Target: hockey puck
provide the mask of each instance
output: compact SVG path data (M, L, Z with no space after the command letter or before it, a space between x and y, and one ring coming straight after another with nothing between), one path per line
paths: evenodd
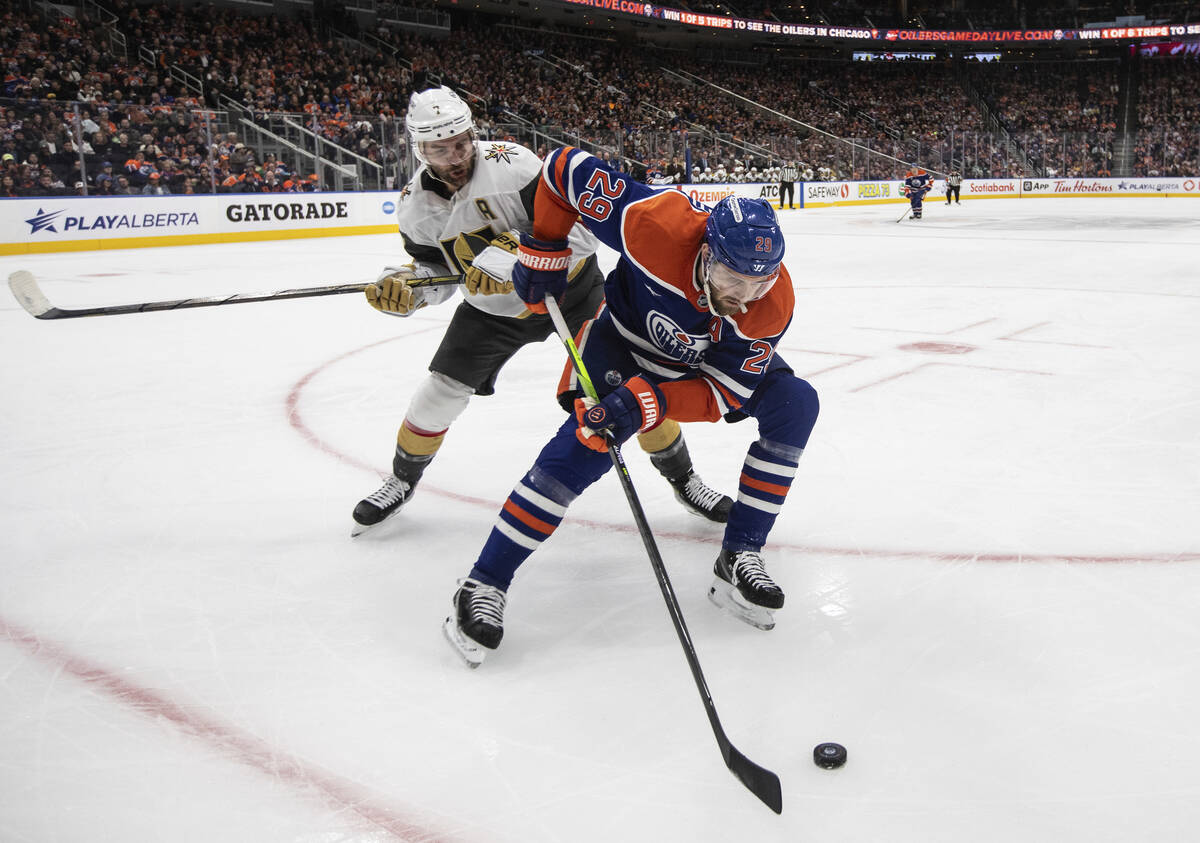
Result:
M834 769L842 767L847 761L847 750L842 745L830 742L817 745L813 751L813 760L816 765L825 769Z

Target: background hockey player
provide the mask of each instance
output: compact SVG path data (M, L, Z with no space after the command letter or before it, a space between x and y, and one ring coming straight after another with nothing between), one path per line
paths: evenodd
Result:
M544 298L563 295L569 232L578 219L621 256L606 281L606 305L577 335L581 355L602 397L598 404L585 403L569 364L558 389L565 408L574 408L507 499L474 566L453 597L453 611L444 624L446 636L469 664L476 665L501 642L507 591L517 567L553 533L572 501L611 467L606 434L619 444L637 432L653 432L666 416L686 421L757 420L759 436L745 456L737 498L728 519L709 594L713 602L761 629L773 628L773 612L784 605L784 593L768 574L760 552L784 501L818 413L817 392L774 353L795 307L792 283L782 264L784 243L774 210L766 201L727 197L710 210L677 191L652 191L578 149L563 148L548 155L537 194L533 235L523 235L513 284L532 309L541 309Z
M465 300L459 305L429 366L430 373L412 398L398 433L391 477L353 509L353 536L395 514L410 498L450 427L474 395L491 395L501 367L525 344L542 341L555 331L547 316L532 314L512 289L511 276L517 249L516 231L530 228L541 162L530 150L510 142L479 142L469 107L449 88L441 87L413 94L408 105L407 124L413 150L421 164L410 183L401 191L397 214L404 245L413 262L403 267L389 267L365 293L372 307L399 317L449 298L457 287L420 288L407 283L419 278L464 272ZM661 430L639 439L657 469L673 484L677 496L689 510L720 523L725 520L733 500L708 488L694 471L678 424L670 420ZM573 252L562 304L565 319L575 329L596 312L603 297L603 276L595 262L596 238L580 225L565 233Z
M960 199L960 192L962 179L961 174L957 169L952 169L947 178L946 185L946 204L951 205L951 194L953 193L955 204L961 204Z
M674 179L664 173L661 168L655 167L647 171L645 182L649 185L654 186L668 186L674 184Z
M912 219L922 219L923 198L933 187L933 177L923 169L917 168L906 173L903 189L910 202Z

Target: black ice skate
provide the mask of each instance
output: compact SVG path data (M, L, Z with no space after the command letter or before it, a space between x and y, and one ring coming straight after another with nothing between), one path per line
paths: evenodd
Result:
M675 496L689 512L714 522L723 523L727 522L733 503L731 498L709 487L693 470L685 478L670 481L675 491Z
M722 548L714 567L714 579L709 592L709 598L714 604L753 626L768 631L775 626L774 611L783 607L785 596L766 571L760 554L753 551L731 551Z
M689 512L715 522L726 523L733 503L732 499L710 488L696 473L684 437L680 434L668 447L650 454L651 463L674 488L676 497Z
M353 512L353 523L351 537L357 536L381 523L396 513L412 496L415 490L415 485L392 475L384 483L382 487L359 502Z
M483 661L487 650L495 650L503 638L503 615L506 602L506 593L499 589L469 578L460 582L460 587L452 599L453 611L444 621L443 630L447 639L470 668L477 668Z

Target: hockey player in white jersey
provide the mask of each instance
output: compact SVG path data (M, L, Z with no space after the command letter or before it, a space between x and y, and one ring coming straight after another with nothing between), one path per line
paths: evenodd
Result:
M542 163L531 150L512 142L479 141L469 106L445 86L412 94L405 122L412 148L421 165L400 194L397 211L399 230L411 263L385 268L376 283L366 288L366 298L373 308L398 317L449 299L458 287L413 287L408 283L419 278L462 273L464 295L429 366L429 374L412 398L398 432L391 473L380 488L359 502L353 512L352 535L358 535L395 514L412 496L421 477L442 444L447 431L475 395L492 395L499 369L525 344L542 341L555 332L549 316L531 313L511 286L519 232L531 230L532 208ZM709 488L695 472L678 423L669 421L640 442L687 510L717 522L726 522L733 500ZM577 223L569 234L572 259L562 311L573 333L596 312L604 296L604 278L596 263L597 238Z

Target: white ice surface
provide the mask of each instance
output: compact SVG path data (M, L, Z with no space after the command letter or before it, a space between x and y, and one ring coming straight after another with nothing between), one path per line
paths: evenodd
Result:
M354 296L52 322L34 321L8 296L0 320L0 841L902 841L1190 841L1200 826L1200 231L1200 202L1177 200L1058 199L930 204L925 221L895 224L898 207L783 212L798 310L781 352L821 392L822 414L766 556L788 599L775 630L761 633L715 611L704 598L721 531L683 513L637 447L626 452L728 735L747 756L781 775L785 812L774 816L725 771L621 490L610 475L582 497L513 583L503 646L477 671L468 671L444 642L438 627L506 495L561 418L551 394L565 355L554 340L524 350L503 374L497 396L476 400L452 431L414 501L392 524L352 542L349 511L388 468L396 427L453 310L449 304L402 321L379 315ZM391 237L2 258L0 274L29 268L54 304L71 307L308 286L373 277L398 246ZM750 423L687 426L695 463L709 482L731 492L754 429ZM849 764L830 773L812 765L812 746L830 739L848 746Z

